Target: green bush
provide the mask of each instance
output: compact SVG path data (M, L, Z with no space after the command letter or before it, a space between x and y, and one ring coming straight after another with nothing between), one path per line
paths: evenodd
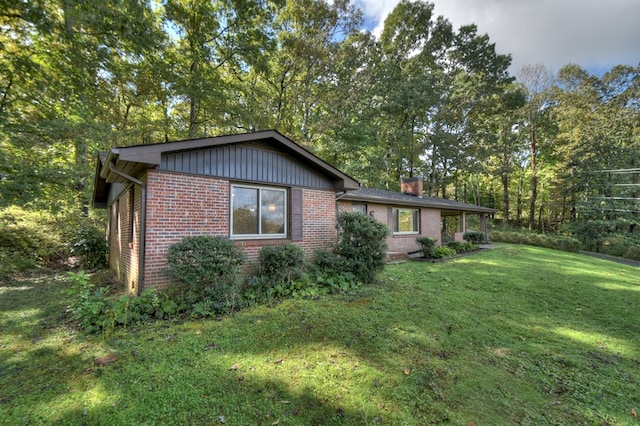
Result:
M435 258L435 252L436 248L437 240L436 238L426 237L420 237L416 238L416 242L421 245L424 258Z
M74 240L71 246L71 253L78 258L82 267L86 269L97 269L106 266L107 260L107 244L104 229L97 227L95 224L88 222L81 223L74 235Z
M454 241L452 242L447 243L447 247L448 247L454 250L458 253L465 253L478 250L479 249L479 245L478 244L457 242Z
M440 246L435 249L433 257L437 259L453 256L457 254L456 250L453 249L445 246Z
M625 258L633 260L640 261L640 245L633 245L629 247L624 255Z
M266 277L275 284L283 282L287 283L300 276L304 265L305 259L303 250L298 246L290 243L274 246L264 246L260 251L258 259L258 274Z
M238 274L240 265L244 263L246 258L243 252L230 241L218 237L206 236L187 237L169 247L167 258L170 275L177 280L179 284L172 288L172 297L183 302L189 307L195 307L197 303L207 302L212 309L204 316L231 311L236 307L239 290Z
M505 231L493 230L491 233L491 241L502 242L517 244L523 244L548 248L571 252L578 252L581 246L579 241L574 238L562 236L545 234L538 234L528 231Z
M485 241L485 234L481 232L475 231L466 231L463 235L463 239L468 242L471 243L475 244L479 244Z
M0 277L6 277L40 267L47 267L57 260L65 257L66 251L59 234L55 217L45 213L33 212L16 207L10 207L0 210Z
M177 303L170 299L164 293L158 293L152 288L144 290L140 296L136 297L129 295L109 295L108 287L99 287L90 282L83 270L77 273L69 272L70 287L65 293L71 297L70 311L86 333L95 333L99 332L108 333L116 327L126 327L130 325L142 323L152 319L164 319L178 314L180 309Z
M276 246L264 246L260 251L258 259L258 269L256 275L251 277L243 291L243 297L248 304L263 303L296 295L296 290L301 290L302 283L296 281L301 277L305 259L303 250L297 245L289 243Z
M629 245L623 238L617 238L614 234L613 236L605 238L603 240L601 248L601 252L608 255L613 256L620 257L624 256L628 249Z
M343 272L350 272L354 276L355 280L364 284L373 282L377 273L384 268L386 256L388 229L385 225L366 215L356 212L343 212L338 217L338 238L333 251L342 261Z

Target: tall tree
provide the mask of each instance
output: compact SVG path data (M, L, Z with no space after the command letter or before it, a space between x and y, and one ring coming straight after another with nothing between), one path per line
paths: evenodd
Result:
M543 131L544 127L544 121L548 116L547 112L550 105L550 91L554 82L554 77L550 70L541 64L532 65L527 64L522 67L518 73L518 80L522 85L527 97L527 103L525 107L525 121L524 125L528 134L530 167L531 175L531 191L528 226L531 231L535 226L536 205L538 196L538 155L540 139L544 137Z

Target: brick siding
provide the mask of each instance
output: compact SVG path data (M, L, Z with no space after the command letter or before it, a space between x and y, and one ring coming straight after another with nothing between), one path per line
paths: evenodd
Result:
M414 240L419 237L429 237L436 238L439 246L441 240L441 219L440 210L434 209L420 208L420 234L398 235L392 234L391 206L383 204L367 203L367 214L373 217L380 222L388 226L390 230L390 234L387 240L388 252L410 253L411 252L419 251L422 247ZM354 204L363 204L358 202L342 201L338 201L338 211L351 211Z
M166 254L169 246L188 236L209 235L228 238L230 234L229 222L230 202L230 181L220 178L154 170L149 170L147 180L147 206L145 276L145 287L166 287L169 282L167 271ZM315 249L323 247L335 240L335 193L330 190L320 190L303 188L303 240L294 243L302 247L308 257L312 256ZM242 247L248 259L248 270L257 258L260 248L266 245L276 245L291 242L291 237L279 239L268 239L234 240L235 244ZM290 222L291 213L287 217Z

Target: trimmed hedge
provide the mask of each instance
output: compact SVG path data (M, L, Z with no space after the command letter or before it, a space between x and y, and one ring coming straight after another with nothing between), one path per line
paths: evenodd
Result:
M569 237L545 234L538 234L530 232L521 231L504 231L494 230L490 232L491 241L518 244L523 244L554 249L571 252L579 252L581 246L579 240Z

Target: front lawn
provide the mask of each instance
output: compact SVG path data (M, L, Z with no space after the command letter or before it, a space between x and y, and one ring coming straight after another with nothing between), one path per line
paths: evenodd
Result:
M424 424L494 425L501 424L639 424L640 402L640 273L639 269L574 254L524 246L511 246L437 264L418 262L387 266L376 284L346 295L322 297L318 300L291 300L272 307L253 308L219 321L160 322L96 336L79 334L64 314L66 277L52 275L0 284L0 424L225 424L229 425Z

